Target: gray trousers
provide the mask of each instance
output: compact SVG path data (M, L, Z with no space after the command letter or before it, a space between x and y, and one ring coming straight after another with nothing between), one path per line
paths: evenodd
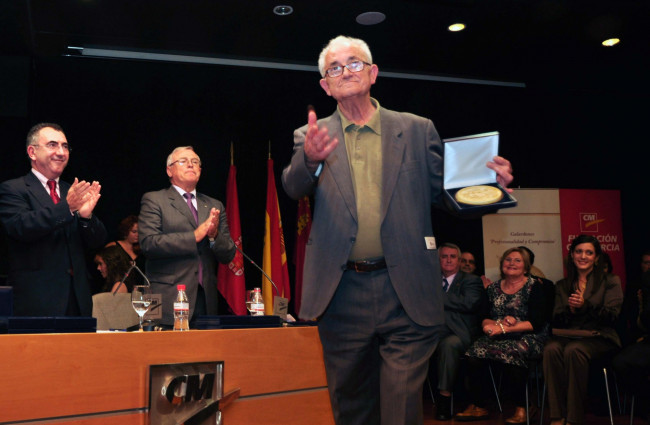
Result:
M318 323L319 334L322 344L329 392L336 425L421 425L423 421L422 391L428 368L429 359L436 346L440 326L426 327L415 324L405 312L394 291L386 270L364 273L347 270L343 275L342 279L330 304Z
M456 382L461 361L461 357L468 348L462 342L459 337L449 331L439 342L432 359L436 369L438 381L437 387L439 391L447 391L452 392Z

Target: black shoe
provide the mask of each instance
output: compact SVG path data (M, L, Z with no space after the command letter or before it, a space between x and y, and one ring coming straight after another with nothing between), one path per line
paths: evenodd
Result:
M436 412L435 419L440 421L444 421L452 419L451 404L451 397L445 396L439 394L436 398Z

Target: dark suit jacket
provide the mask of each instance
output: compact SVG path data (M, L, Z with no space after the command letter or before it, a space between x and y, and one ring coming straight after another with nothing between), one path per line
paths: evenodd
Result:
M162 293L162 305L163 311L162 324L173 325L173 303L177 294L177 284L185 284L190 304L190 318L194 311L198 287L199 260L203 265L203 285L206 297L207 313L212 316L218 314L218 297L216 275L216 267L217 261L225 264L231 261L235 254L235 247L230 235L224 205L217 200L197 192L196 198L199 224L207 219L212 207L220 210L218 233L212 248L207 237L197 245L193 231L198 227L186 201L172 185L168 189L143 194L139 219L139 240L141 249L146 259L146 271L152 285L153 293Z
M486 313L487 299L486 293L481 280L478 276L459 271L450 285L444 297L444 301L445 319L446 325L455 335L459 337L465 346L469 346L473 340L477 338L481 332L480 324Z
M91 316L92 310L91 290L87 280L86 253L102 248L106 239L106 231L101 221L94 215L88 221L71 214L66 199L70 185L62 181L58 182L62 200L55 205L47 192L31 170L26 176L4 182L0 186L0 215L5 235L8 239L9 265L8 285L13 286L15 315L51 316L65 316L71 284L77 299L82 316Z
M623 301L623 294L619 277L612 275L605 275L600 282L594 282L593 273L588 278L583 296L585 305L575 312L571 312L568 302L568 298L574 291L574 285L565 278L557 282L555 289L556 298L554 308L553 327L558 328L569 329L598 330L601 336L621 347L621 341L615 329L615 324L621 309Z
M441 274L437 250L427 249L424 238L433 236L431 218L431 205L440 201L442 186L442 147L438 134L430 120L407 113L399 113L380 107L383 167L381 203L381 240L390 280L402 305L411 319L420 325L429 326L442 324L444 320ZM316 318L324 312L336 290L346 265L358 228L356 203L351 174L339 112L318 121L319 125L327 128L331 138L337 137L340 143L324 162L322 171L318 178L314 177L306 166L303 146L307 125L294 132L294 152L290 164L283 170L282 181L284 189L290 197L297 200L306 195L315 195L313 221L306 249L300 317L307 319Z

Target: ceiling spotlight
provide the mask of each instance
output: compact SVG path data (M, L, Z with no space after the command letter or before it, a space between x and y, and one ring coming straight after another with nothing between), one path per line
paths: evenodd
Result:
M457 23L450 25L448 28L448 30L452 32L456 32L464 30L466 26L462 23Z
M293 13L293 7L288 5L279 5L274 7L273 12L275 14L279 16L285 16L289 15Z
M366 12L359 14L356 18L356 22L362 25L373 25L378 24L384 21L386 17L386 15L380 12Z
M620 39L616 38L609 38L611 39L604 40L602 43L603 46L610 47L615 45L619 43L620 41Z

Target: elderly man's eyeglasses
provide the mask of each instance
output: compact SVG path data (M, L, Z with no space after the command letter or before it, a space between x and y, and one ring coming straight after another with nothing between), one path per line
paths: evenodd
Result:
M359 60L348 63L345 65L341 65L330 68L325 71L326 76L333 78L337 77L343 74L345 67L351 72L355 73L359 72L363 70L365 65L369 66L372 64Z
M44 145L37 144L33 144L34 148L36 149L42 147L46 148L47 150L52 152L57 151L60 147L62 148L64 152L68 152L68 154L71 150L71 149L68 143L59 143L54 141L50 141Z
M198 159L194 158L192 159L182 158L180 159L175 161L169 164L169 166L176 164L176 163L182 167L191 164L196 167L201 167L201 161Z

